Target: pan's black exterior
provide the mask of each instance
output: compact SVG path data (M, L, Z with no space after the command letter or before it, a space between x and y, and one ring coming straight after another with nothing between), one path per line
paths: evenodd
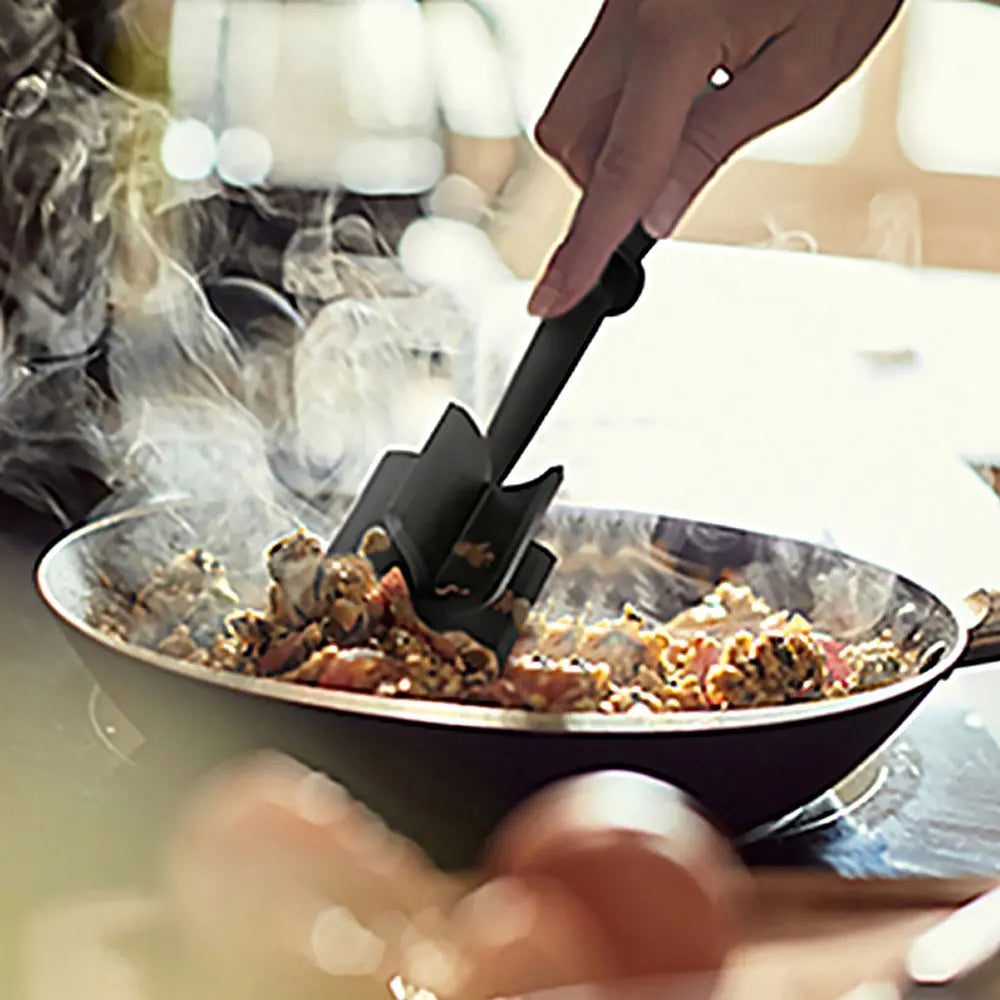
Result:
M601 768L629 768L664 778L691 792L730 832L739 833L780 816L823 793L880 748L960 655L967 636L952 611L915 584L815 546L729 529L645 515L571 511L555 515L546 540L560 550L563 561L553 596L565 605L600 590L612 606L618 604L620 588L666 614L724 571L739 571L778 604L849 619L850 609L823 604L822 588L835 585L837 571L849 566L856 580L868 573L868 602L883 613L867 627L903 626L941 660L919 677L878 693L790 711L757 709L730 713L724 724L676 729L675 719L628 727L577 731L515 723L485 726L462 720L461 707L446 721L415 721L394 701L395 718L308 703L306 690L275 682L263 684L282 693L278 698L238 687L244 679L228 676L234 688L210 682L219 676L190 667L186 674L138 660L126 647L101 641L82 626L84 591L92 585L94 562L113 569L123 524L87 529L45 556L38 572L43 596L59 614L69 640L106 693L146 738L142 753L152 781L170 773L179 793L208 767L248 748L278 748L330 773L396 827L422 844L438 862L449 867L469 864L500 817L527 794L559 777ZM165 533L155 512L124 523L153 529L145 543ZM568 540L572 525L585 540L575 547ZM183 534L202 530L186 521ZM191 544L175 538L167 547Z
M140 666L121 654L97 655L79 635L67 632L104 691L143 733L150 780L173 782L178 796L201 772L245 749L278 748L335 777L397 829L414 838L444 867L463 867L472 862L488 834L505 812L533 791L560 777L609 767L632 769L666 779L691 792L723 826L736 834L778 817L824 793L880 747L927 693L933 684L860 710L785 725L701 733L654 733L641 735L536 733L417 724L264 699Z

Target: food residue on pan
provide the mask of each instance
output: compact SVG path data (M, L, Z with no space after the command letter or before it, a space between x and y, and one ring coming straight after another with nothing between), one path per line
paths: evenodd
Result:
M186 552L161 569L137 593L126 596L106 589L92 604L90 622L106 634L209 668L297 683L387 696L444 700L557 713L587 711L609 714L741 709L837 697L889 684L918 670L914 657L901 651L887 634L849 645L819 631L803 615L773 608L748 588L725 580L699 602L666 622L651 621L626 604L619 617L589 623L581 618L550 618L529 610L511 594L501 604L519 619L520 637L502 671L494 654L463 633L435 633L416 614L401 572L395 568L379 579L365 555L327 556L319 539L301 530L277 540L265 553L270 582L266 609L240 608L221 563L199 548ZM382 538L371 534L361 551L378 551Z

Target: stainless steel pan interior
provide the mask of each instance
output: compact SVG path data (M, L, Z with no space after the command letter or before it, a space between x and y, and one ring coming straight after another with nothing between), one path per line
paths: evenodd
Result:
M449 864L468 861L499 816L528 793L559 776L600 767L629 767L672 780L694 794L735 833L780 815L826 790L881 746L930 689L967 656L970 610L949 605L913 581L853 557L805 542L723 526L639 512L563 507L552 510L541 535L561 559L547 594L555 611L616 614L625 600L661 620L695 601L723 575L748 584L775 607L800 610L837 637L858 640L891 628L897 641L919 652L923 672L886 688L844 698L770 708L644 716L554 715L362 695L216 672L114 641L86 625L87 607L104 574L135 588L154 566L195 545L205 545L226 564L238 593L250 603L260 602L265 584L262 550L271 537L288 527L281 514L250 505L244 511L169 500L95 521L57 542L38 564L37 581L43 598L62 623L68 638L107 693L145 736L152 755L184 748L196 769L248 746L276 746L328 770Z

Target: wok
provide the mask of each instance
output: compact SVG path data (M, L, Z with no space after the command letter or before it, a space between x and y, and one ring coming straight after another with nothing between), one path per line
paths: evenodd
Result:
M836 699L776 707L631 717L580 713L555 716L504 709L386 698L211 671L113 640L86 624L88 602L101 587L101 572L134 588L147 578L151 566L201 543L222 559L241 598L259 600L264 583L262 549L269 539L289 526L278 514L169 500L97 520L63 537L42 557L37 570L38 588L71 644L103 690L146 739L143 751L151 760L183 758L191 778L235 753L254 748L277 748L329 773L446 867L468 865L502 815L530 793L558 778L600 768L628 768L666 779L691 793L734 835L780 817L823 794L879 749L936 684L961 665L989 658L990 650L970 641L974 613L964 606L951 606L920 585L893 572L814 544L730 527L640 512L558 507L549 513L541 537L561 558L547 593L556 611L590 606L593 614L616 613L625 600L661 620L690 605L725 575L747 583L774 606L802 611L838 638L865 639L889 627L900 644L919 651L922 672L878 690Z

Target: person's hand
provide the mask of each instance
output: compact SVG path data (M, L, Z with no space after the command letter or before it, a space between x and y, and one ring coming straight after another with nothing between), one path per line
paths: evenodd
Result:
M692 200L726 160L746 142L815 105L857 68L892 22L903 0L606 0L595 25L564 76L536 130L536 139L582 189L582 197L567 237L553 257L529 304L532 314L556 316L573 306L598 279L612 251L638 220L658 239L669 235ZM729 84L699 98L713 73L722 67L732 76Z
M741 873L727 845L671 786L637 775L606 773L559 782L529 799L497 828L479 870L459 876L438 872L412 843L386 829L380 820L331 781L282 756L265 755L226 766L205 780L183 813L171 837L165 876L166 912L178 946L170 955L189 966L178 995L210 995L220 1000L281 996L385 1000L396 977L443 1000L487 1000L492 997L523 997L576 984L592 985L565 998L707 998L731 944Z
M464 890L461 883L436 870L413 844L385 828L385 824L333 782L287 758L266 753L229 764L206 778L184 809L171 836L165 868L164 893L168 915L189 970L190 992L225 1000L288 996L302 1000L349 996L354 1000L387 1000L386 983L400 967L407 937L440 937L440 923Z

